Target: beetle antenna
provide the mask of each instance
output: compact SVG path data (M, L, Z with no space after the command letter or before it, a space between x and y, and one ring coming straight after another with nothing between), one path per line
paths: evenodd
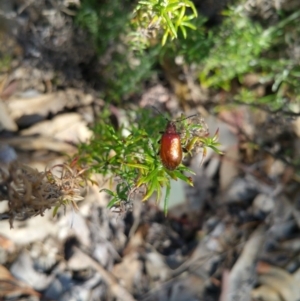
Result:
M180 122L193 117L198 116L198 114L194 114L192 115L176 121L174 122Z
M197 116L198 116L198 114L194 114L192 115L179 120L173 122L180 122L187 119ZM161 115L168 121L169 121L169 119L165 117L165 115L161 112L154 106L150 106L155 110Z
M154 109L168 121L169 121L169 119L165 117L165 115L161 112L154 106L150 106Z

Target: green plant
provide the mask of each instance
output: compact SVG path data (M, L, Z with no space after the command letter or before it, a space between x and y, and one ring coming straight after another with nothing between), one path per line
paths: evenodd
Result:
M200 75L201 84L208 87L220 87L226 90L229 90L231 86L231 81L235 78L239 78L243 75L253 70L253 66L260 56L262 52L270 48L273 36L269 31L265 31L260 24L252 21L247 17L241 7L233 8L225 13L225 19L215 36L214 41L214 46L204 63L204 67Z
M157 49L150 49L147 55L134 51L130 46L130 40L128 37L132 30L130 24L133 8L131 1L127 0L123 1L119 0L105 1L101 2L94 0L83 0L80 8L75 18L77 24L89 32L93 40L98 55L101 60L101 68L99 78L103 83L102 97L107 101L114 102L118 102L122 99L130 97L132 93L140 92L142 86L142 82L150 77L152 73L152 67L155 62L155 58L157 54Z
M251 92L245 92L245 88L241 87L241 90L233 97L242 102L269 106L272 109L286 108L287 103L298 102L300 90L298 85L300 73L299 63L289 55L288 50L300 39L300 32L297 25L300 20L300 10L286 16L276 24L265 28L258 22L251 20L247 15L242 5L238 5L223 13L225 18L221 26L214 30L212 42L214 46L207 57L201 63L202 70L199 77L201 84L206 87L216 89L221 88L227 91L231 90L233 80L237 79L242 86L244 76L250 73L256 73L259 84L271 83L271 93L260 97Z
M199 16L190 21L194 26L196 30L190 30L185 38L179 31L178 38L169 43L167 43L161 48L160 53L160 58L166 57L175 59L179 55L183 57L186 64L192 64L194 65L199 64L205 60L208 56L214 44L214 36L212 32L206 28L207 19L201 15L197 15Z
M94 128L94 138L87 144L82 144L80 148L80 156L83 161L92 167L95 172L100 173L110 179L112 178L116 179L118 183L115 191L108 189L104 190L112 197L109 207L118 206L123 202L129 202L131 195L138 191L143 190L143 195L142 200L144 201L150 198L154 192L158 202L162 194L162 188L166 187L166 195L164 201L165 212L167 212L171 179L180 179L191 185L193 184L191 178L185 175L184 172L192 173L192 171L182 164L173 171L166 169L162 164L158 155L159 145L158 143L161 136L160 131L165 129L166 123L165 119L161 116L151 117L148 110L140 110L133 115L128 115L128 126L121 125L117 130L109 123L109 113L106 109L99 119L99 123ZM204 123L198 119L186 120L180 122L180 132L183 133L182 140L183 148L188 147L188 151L185 155L191 154L200 147L204 149L208 147L219 153L217 140L218 134L217 132L213 138L207 136L207 131L204 130Z
M75 18L76 24L83 28L87 29L91 35L95 43L99 55L104 55L111 46L120 43L120 36L126 34L129 28L131 13L133 8L129 0L120 1L120 0L103 1L91 0L83 0Z
M11 55L9 54L1 54L0 52L0 72L7 72L9 69L11 65L12 59Z
M191 21L197 17L197 12L192 1L158 0L154 0L140 1L134 6L130 0L125 1L117 0L100 2L95 0L83 0L75 19L77 24L81 27L89 31L94 42L99 56L101 57L102 66L101 79L103 82L104 89L102 97L109 101L117 101L128 98L134 93L140 92L142 84L145 80L150 78L153 73L153 67L157 62L157 58L161 50L161 45L153 41L153 36L157 37L162 40L163 45L179 36L187 37L187 28L196 29L196 25Z
M133 25L137 25L136 29L140 31L144 30L144 34L141 34L141 36L147 36L147 32L156 31L155 33L162 31L162 45L165 45L169 37L173 40L178 37L178 31L180 30L184 38L188 37L186 27L195 30L196 28L191 20L197 17L198 14L193 2L188 0L176 1L178 0L140 0L134 11ZM191 14L187 14L187 9L191 10Z

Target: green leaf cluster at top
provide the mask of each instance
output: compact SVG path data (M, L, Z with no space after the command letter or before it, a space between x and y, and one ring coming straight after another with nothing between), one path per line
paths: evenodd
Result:
M192 1L156 0L140 1L135 5L132 1L126 0L112 0L108 1L86 0L82 0L80 8L75 18L76 24L85 29L89 32L97 50L98 54L101 58L102 65L100 77L104 87L102 97L111 102L116 102L129 97L134 93L138 93L142 88L143 81L148 80L153 74L153 67L157 62L157 58L161 50L161 45L156 42L151 45L149 34L153 28L158 36L158 39L162 39L162 43L165 45L169 37L172 39L177 38L179 30L185 38L187 35L187 28L196 29L195 25L190 21L197 16L197 12Z
M166 195L164 201L165 212L167 212L170 183L170 179L180 179L192 186L191 178L186 176L183 172L192 172L182 164L174 171L167 170L162 164L158 155L159 148L160 132L165 130L167 121L161 116L152 117L153 113L146 109L135 112L134 116L128 115L128 126L120 125L117 129L109 123L109 112L106 110L102 113L97 124L93 130L94 136L88 144L82 144L80 148L80 154L81 160L91 166L94 171L103 175L108 179L115 179L118 183L116 191L110 191L111 198L110 207L120 205L121 202L127 202L131 193L140 189L144 190L142 200L148 200L154 192L158 201L160 201L163 187L166 187ZM191 125L182 122L183 130L189 131ZM206 145L209 147L213 146L217 149L218 143L213 139L211 145Z
M135 3L128 0L112 0L108 1L82 0L81 7L76 17L77 23L81 26L88 29L94 39L103 63L100 79L104 86L102 97L109 101L118 101L129 98L133 93L138 93L142 90L144 82L154 79L154 68L161 61L175 59L179 55L183 57L184 64L192 65L203 87L232 91L233 83L237 82L243 86L245 74L253 73L259 77L258 83L265 86L271 84L271 94L260 96L256 95L255 91L245 92L243 87L234 92L233 98L246 103L259 103L277 109L288 103L300 101L300 88L299 84L300 70L297 54L290 55L291 49L296 49L300 36L300 11L278 15L279 22L271 25L261 23L250 18L245 8L243 1L237 1L235 5L223 12L222 22L212 27L208 27L205 18L198 14L192 1L161 0L140 0Z
M162 45L165 45L170 36L171 40L178 37L179 28L182 34L186 39L187 35L186 28L196 29L193 23L189 22L193 19L196 18L198 14L193 2L188 0L183 0L179 1L175 0L140 0L134 12L136 22L149 29L154 28L163 30L162 41ZM187 14L187 9L191 10L191 14Z
M143 81L150 78L152 74L152 67L155 63L158 50L154 47L148 50L147 55L143 53L135 51L130 47L132 38L130 35L132 31L131 21L132 13L134 9L132 1L126 0L112 0L108 1L86 0L82 0L80 8L75 17L76 24L82 28L88 31L97 51L101 68L98 68L98 79L103 87L101 97L110 102L119 102L130 97L133 93L137 93L141 90Z

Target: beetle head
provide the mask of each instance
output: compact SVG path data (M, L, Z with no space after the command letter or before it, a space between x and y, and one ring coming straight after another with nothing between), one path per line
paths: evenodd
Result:
M168 121L165 132L167 134L176 134L177 132L177 131L176 127L175 122L171 121Z

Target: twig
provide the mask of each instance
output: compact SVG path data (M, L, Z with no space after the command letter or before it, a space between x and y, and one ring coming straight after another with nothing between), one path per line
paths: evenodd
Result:
M75 246L73 247L75 251L81 253L82 256L89 266L93 268L101 275L108 286L112 294L118 299L124 301L136 301L130 293L123 287L118 283L118 281L115 276L103 268L103 266L99 264L96 260L90 257L90 256L80 249Z
M262 225L255 230L246 244L242 253L234 266L230 272L227 286L223 286L223 292L221 293L222 301L247 301L251 299L250 294L253 287L254 282L255 270L255 264L258 256L262 249L265 236L266 227Z

